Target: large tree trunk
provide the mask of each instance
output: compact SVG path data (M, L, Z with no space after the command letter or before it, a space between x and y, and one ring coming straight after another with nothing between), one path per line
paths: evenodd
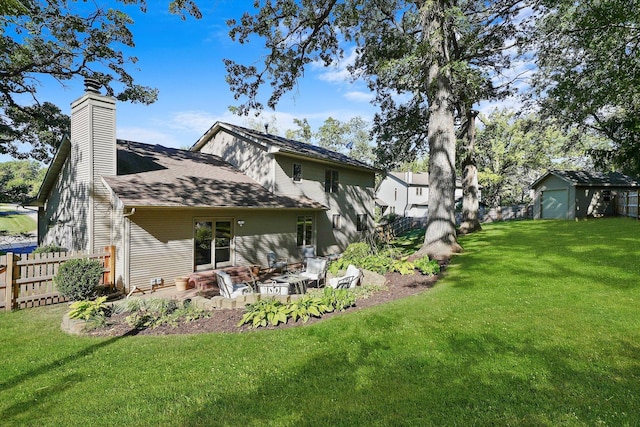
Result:
M463 162L463 177L462 182L463 188L462 221L459 230L460 234L466 234L481 230L481 226L478 218L479 204L479 189L477 173L477 168L475 152L475 119L477 112L473 110L467 110L467 143L465 149L465 158Z
M450 103L450 92L447 78L438 74L436 96L430 101L430 113L428 127L429 157L429 184L428 217L424 244L421 248L412 258L416 258L426 255L438 259L444 259L461 250L456 238L455 215L455 148L456 142L453 110Z
M440 0L432 2L425 2L422 7L422 24L425 36L433 50L431 60L428 66L428 74L426 92L429 105L428 137L429 151L429 182L428 215L424 245L410 259L415 259L426 255L438 259L444 259L462 250L457 242L455 218L455 157L456 139L454 123L454 108L452 101L450 70L446 67L450 62L446 39L450 36L445 28L446 2Z

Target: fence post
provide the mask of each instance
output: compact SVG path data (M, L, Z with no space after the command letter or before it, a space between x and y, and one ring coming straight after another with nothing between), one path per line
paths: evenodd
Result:
M115 272L116 258L116 254L115 245L105 247L105 249L109 254L109 259L108 266L105 266L109 269L108 282L110 287L115 287Z
M7 264L5 274L6 287L5 290L5 311L10 312L14 307L16 303L17 296L15 290L14 270L15 260L14 254L10 252L6 254Z

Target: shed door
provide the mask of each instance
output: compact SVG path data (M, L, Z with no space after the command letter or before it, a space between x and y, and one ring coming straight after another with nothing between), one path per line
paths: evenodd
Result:
M542 201L541 199L542 215L543 219L567 219L568 201L568 194L566 189L561 189L559 190L547 190L542 192Z

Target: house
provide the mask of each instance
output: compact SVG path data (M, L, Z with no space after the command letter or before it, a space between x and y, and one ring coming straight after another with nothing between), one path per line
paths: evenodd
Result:
M396 171L388 173L386 177L380 182L376 192L376 204L380 208L383 215L394 214L401 216L417 218L426 218L428 214L429 184L429 174L425 172L418 173L412 172L401 172ZM455 199L457 200L463 196L463 190L460 182L456 182Z
M581 171L552 170L546 173L537 180L531 186L534 192L533 205L533 211L534 219L575 219L589 217L611 216L615 214L615 198L618 193L631 190L638 190L640 183L637 179L615 172L604 173Z
M147 289L161 279L166 283L173 283L174 279L199 270L239 265L267 265L267 253L272 252L293 262L302 260L302 249L312 245L319 256L342 252L348 244L359 239L373 224L375 169L341 154L307 144L224 123L216 123L188 151L130 141L116 140L115 124L116 104L114 99L100 94L97 87L87 82L85 95L72 103L70 138L64 138L51 164L35 203L39 208L38 240L40 245L55 244L73 251L94 252L108 245L116 245L116 276L121 287Z

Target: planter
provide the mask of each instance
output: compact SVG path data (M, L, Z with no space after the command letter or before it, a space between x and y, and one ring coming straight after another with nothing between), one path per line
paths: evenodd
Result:
M187 290L188 286L188 278L184 277L179 277L175 279L175 284L178 291L183 291Z

